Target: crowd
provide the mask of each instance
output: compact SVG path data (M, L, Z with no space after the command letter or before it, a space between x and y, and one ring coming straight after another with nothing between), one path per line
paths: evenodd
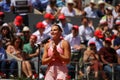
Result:
M34 74L38 74L38 66L35 65L41 64L40 65L41 70L40 70L42 77L46 75L47 75L51 75L49 71L50 70L54 72L53 68L57 68L52 66L54 65L60 65L64 63L68 64L67 69L68 67L68 73L71 78L75 78L73 74L71 76L71 67L75 68L75 66L72 62L73 61L75 61L80 62L79 71L78 75L84 76L86 71L89 73L94 70L95 74L94 76L96 80L98 77L99 71L102 71L102 76L104 80L111 80L112 70L113 66L116 71L120 72L120 16L120 3L119 3L113 7L106 7L106 2L102 0L100 0L96 4L94 0L90 0L90 1L89 5L83 7L82 4L81 0L2 0L0 3L0 76L1 78L5 78L16 77L18 72L18 61L21 61L22 65L21 67L25 77L29 79L33 78ZM38 9L43 16L44 17L43 21L38 21L34 27L37 29L34 33L30 28L28 22L29 18L27 14L28 13L32 13L33 9L34 8ZM12 22L6 22L5 23L4 18L7 14L5 16L4 12L12 12L17 15L16 16ZM73 24L67 21L67 16L73 17L77 16L81 16L80 25ZM93 22L91 18L101 19L100 20L98 26L94 26ZM61 75L66 75L66 76L62 76L64 80L66 80L67 72L66 70L67 70L65 66L64 67L60 67L60 69L64 68L65 73ZM83 67L82 63L89 63L85 69L81 68ZM58 51L55 47L56 43L58 47L62 49L63 50ZM61 53L61 55L56 54L56 56L51 58L51 55L55 54L56 53ZM40 57L43 63L39 63L38 57ZM57 56L58 60L53 60ZM51 47L53 48L53 52L51 51ZM78 60L74 60L77 56ZM46 76L46 80L50 79ZM71 62L69 60L70 56L71 58ZM60 78L61 74L57 77ZM61 59L62 62L58 61ZM53 42L55 44L50 44ZM46 70L47 68L47 74L46 74ZM69 46L70 44L70 48L69 50ZM56 61L56 63L52 62ZM56 76L57 72L55 72ZM49 68L48 70L47 67Z

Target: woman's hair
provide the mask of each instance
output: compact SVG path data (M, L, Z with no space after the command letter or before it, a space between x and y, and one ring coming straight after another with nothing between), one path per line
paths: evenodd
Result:
M6 37L11 39L11 41L13 37L14 37L12 32L11 31L9 27L3 26L5 27L1 27L0 32L0 34L4 35L3 34L2 32L5 28L8 32L8 34L7 32Z
M61 25L55 24L51 25L53 26L57 26L60 31L62 32L63 31L61 27L59 26Z
M11 44L14 45L15 41L18 39L20 39L19 47L22 51L23 47L23 41L20 36L15 36Z

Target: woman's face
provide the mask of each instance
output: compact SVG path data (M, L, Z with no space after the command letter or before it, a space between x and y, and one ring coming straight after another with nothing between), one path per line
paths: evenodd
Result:
M58 26L54 25L53 27L52 25L51 32L51 37L54 38L59 38L61 36L61 32Z
M14 46L19 47L20 43L21 45L21 40L19 38L15 40L14 45Z
M8 29L7 28L3 28L2 31L2 32L3 35L7 35L8 33Z

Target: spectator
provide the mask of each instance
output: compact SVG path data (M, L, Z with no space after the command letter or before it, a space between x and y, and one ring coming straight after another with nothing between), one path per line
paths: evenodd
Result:
M48 4L49 0L31 0L32 6L38 10L43 13L45 11Z
M25 58L26 61L25 62L26 64L23 65L22 67L23 67L23 69L26 75L28 78L32 78L32 75L33 75L32 70L35 65L34 65L34 61L33 60L34 58L38 57L38 56L40 52L39 52L39 48L35 46L35 44L37 40L37 36L33 35L30 36L29 43L26 44L24 44L24 46L23 46L23 51L25 56L26 55L25 57L27 58ZM27 65L27 63L29 63L30 62L31 64ZM28 67L28 69L26 69ZM26 73L27 71L28 73ZM33 64L33 65L32 65Z
M97 18L98 17L97 12L95 8L95 4L96 5L94 1L95 0L91 0L89 6L84 8L84 10L86 13L86 17L93 18Z
M22 32L24 25L22 16L16 16L13 23L14 25L13 27L14 29L13 28L15 35L22 35Z
M120 31L120 17L118 17L115 22L115 26L117 31Z
M0 35L1 33L3 46L6 50L6 47L7 43L8 43L12 41L14 37L12 33L9 28L9 25L6 23L4 23L1 28L0 31Z
M23 60L22 51L23 43L21 38L19 37L21 36L15 36L12 42L11 40L11 43L7 44L7 46L6 50L8 58L10 61L9 65L10 67L10 74L9 72L10 77L15 77L18 70L18 65L17 61L22 61Z
M71 33L72 27L73 25L71 23L67 22L66 18L64 14L60 14L58 17L59 21L58 25L61 26L62 30L63 30L62 35L64 37Z
M50 14L54 15L55 18L59 13L58 9L56 5L56 0L50 0L49 3L46 8L46 13L50 13Z
M1 11L6 12L10 12L12 10L10 8L11 0L2 0L0 3L0 7Z
M45 11L47 6L49 2L49 0L40 0L41 2L41 10Z
M81 42L79 34L79 26L75 25L73 25L71 33L66 36L65 37L65 41L66 39L69 43L71 47L71 52L78 51L82 48L80 46Z
M75 8L80 9L78 10L82 10L83 6L82 8L82 0L74 0L75 4Z
M94 71L95 73L94 75L95 79L98 79L99 77L98 78L99 74L98 76L99 71L102 71L102 76L104 80L106 80L107 77L106 77L104 72L103 72L101 63L100 62L98 52L97 53L95 42L90 42L87 50L84 52L83 61L85 64L89 64L88 65L85 71L86 71L89 75L90 71Z
M67 0L66 5L66 6L61 9L60 14L64 14L66 16L71 16L72 17L76 15L74 8L75 3L74 2L73 0Z
M98 2L98 6L97 13L98 17L101 18L105 15L105 2L103 0L99 0Z
M88 46L90 42L95 42L96 48L98 52L103 46L103 42L102 38L104 37L101 30L95 30L94 35L95 36L88 41Z
M62 33L62 30L59 25L53 25L51 29L51 34L52 40L51 40L45 45L44 52L42 59L42 63L43 65L48 64L47 72L46 73L45 80L55 80L53 79L58 80L66 80L68 71L67 68L67 64L69 63L71 55L70 54L70 47L69 43L65 40L63 40L60 38ZM61 48L60 46L61 43Z
M120 10L120 9L119 5L116 5L114 10L112 11L112 15L113 15L115 19L119 16Z
M87 43L89 40L90 39L94 36L94 28L92 24L93 23L89 21L87 17L83 17L81 20L82 25L80 26L79 27L79 34L81 37L81 43L85 43L83 44L87 45Z
M31 31L28 26L24 26L23 30L22 31L23 35L21 37L23 41L23 44L25 44L29 43L29 40L31 35Z
M116 51L112 48L111 47L111 39L110 38L106 38L105 41L105 46L101 48L99 52L100 58L103 64L104 64L103 67L104 65L103 70L107 72L109 79L109 80L113 79L111 78L112 76L112 67L115 67L113 68L119 72L120 71L120 67L118 64L117 66L118 60L118 59ZM117 65L114 65L115 64Z
M120 32L117 33L119 34L117 34L115 39L113 41L113 48L115 49L118 56L118 62L120 65Z
M107 7L105 11L106 14L104 14L106 15L101 18L105 20L106 20L108 24L108 28L111 29L113 28L114 18L112 14L112 12L113 8L111 7Z
M46 26L45 29L44 33L47 34L51 35L50 34L51 26L52 25L54 20L54 16L50 13L46 13L44 16L45 21L44 19L43 22L43 24Z
M74 0L75 5L74 8L76 15L81 16L85 16L86 15L84 10L83 9L82 4L82 0Z
M56 0L56 4L59 9L60 9L65 6L66 1L64 0Z
M104 36L104 38L111 38L112 40L113 34L112 29L111 31L108 27L108 24L106 20L101 19L100 22L102 33Z
M5 70L7 70L6 66L7 64L7 60L6 62L7 58L7 55L5 50L2 46L2 37L0 35L0 77L5 78L7 75L7 71Z
M50 36L44 33L44 31L46 26L41 22L39 22L36 24L36 28L39 29L32 34L37 36L37 44L40 44L41 42L42 41Z

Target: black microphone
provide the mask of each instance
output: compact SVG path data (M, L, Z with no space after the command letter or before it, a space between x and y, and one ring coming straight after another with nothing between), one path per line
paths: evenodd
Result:
M44 44L48 42L48 41L51 37L49 35L48 37L44 39L40 42L34 45L37 47L40 47L41 44Z
M48 42L48 40L52 37L49 36L40 42L42 43L40 44L44 44Z

